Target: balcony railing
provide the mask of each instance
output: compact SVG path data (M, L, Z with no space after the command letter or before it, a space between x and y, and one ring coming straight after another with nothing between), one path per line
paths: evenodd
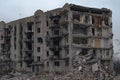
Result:
M57 60L61 59L60 55L56 56L55 55L51 55L48 57L52 60Z
M61 16L59 15L54 15L50 16L50 19L60 19Z
M25 33L28 34L33 34L34 31L32 30L25 30Z
M25 56L24 59L24 61L29 62L29 61L32 62L33 61L33 57L30 56L29 58L29 56Z
M50 49L50 50L55 51L60 51L62 48L59 46L52 46L51 44Z
M9 38L7 39L11 38L11 34L7 34L9 35L5 35L4 38Z
M30 38L24 38L24 41L27 42L33 42L33 39L32 38L28 39Z
M75 47L86 48L90 48L91 46L87 44L73 44L71 45Z
M32 54L33 53L33 49L29 49L25 48L24 51L29 54Z

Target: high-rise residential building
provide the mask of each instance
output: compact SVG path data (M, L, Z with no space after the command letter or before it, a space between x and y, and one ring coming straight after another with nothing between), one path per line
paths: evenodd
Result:
M112 11L108 9L104 8L100 9L96 8L92 8L71 4L66 4L61 8L59 8L45 12L41 10L37 10L34 14L33 16L28 17L10 22L8 23L1 22L0 25L0 43L1 55L3 55L2 48L4 44L9 48L7 52L7 50L5 50L8 54L8 60L10 57L11 65L10 67L16 71L25 71L38 73L47 72L66 72L73 71L75 67L78 66L81 73L80 74L82 75L87 74L85 75L99 74L100 71L101 73L100 77L101 76L108 77L112 75L113 71L112 61L113 51L113 44L112 40L113 36L112 31ZM5 33L7 29L8 31L8 36L7 38ZM0 56L1 60L5 60L3 56ZM77 62L75 62L75 59L77 59L79 64L77 65ZM3 42L1 41L4 40ZM9 44L10 46L7 45Z
M10 57L11 55L9 54L11 54L10 50L11 46L11 26L6 26L5 22L1 21L3 22L0 22L0 75L5 74L9 72L11 72L12 68L12 62Z

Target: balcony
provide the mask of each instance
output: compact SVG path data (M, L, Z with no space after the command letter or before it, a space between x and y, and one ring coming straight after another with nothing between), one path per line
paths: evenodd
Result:
M85 48L90 48L91 46L87 44L74 44L73 42L72 46L76 47Z
M77 24L81 26L82 27L87 27L91 26L91 24L83 22L81 22L77 20L72 20L73 25L74 24Z
M68 30L63 30L62 33L63 36L65 36L69 34Z
M31 39L27 38L24 38L24 41L27 42L33 42L33 41L32 37Z
M32 54L33 53L33 49L29 49L25 48L24 51L25 52L28 54Z
M50 29L55 30L60 30L60 26L56 24L51 24L51 25Z
M31 65L37 65L44 66L43 62L34 61Z
M53 39L59 39L59 41L62 37L62 35L59 35L55 34L50 36L52 40Z
M73 24L73 27L72 34L78 34L87 35L87 33L88 31L86 26L77 24Z
M60 58L65 60L68 59L69 59L70 55L69 57L69 54L65 55Z
M6 52L6 51L2 54L5 55L10 55L12 53L10 51Z
M84 38L88 38L88 35L83 34L79 33L73 33L73 35L72 33L73 37L77 37Z
M113 49L113 44L107 44L100 47L103 49Z
M33 61L33 57L29 56L31 57L28 56L25 56L24 59L25 62L32 62Z
M60 32L58 33L54 33L51 35L50 36L51 39L54 40L60 40L62 37L62 33Z
M76 47L87 48L89 48L88 43L88 39L87 38L75 37L73 35L73 44L72 45Z
M9 35L5 35L4 38L9 39L11 38L11 34L7 34Z
M4 48L0 51L5 52L8 50Z
M61 24L68 24L69 22L68 18L62 17L62 19L60 21Z
M62 17L59 15L53 15L49 17L51 18L49 19L53 19L51 20L56 19L60 19Z
M60 60L61 59L60 55L56 56L57 55L51 55L50 54L49 59L54 60Z
M69 56L65 56L63 57L60 55L50 55L49 58L51 60L65 60L69 59Z
M113 33L112 33L105 35L103 33L102 37L105 38L112 38L113 37Z
M33 34L34 31L32 30L25 30L25 34Z
M6 62L10 62L12 60L9 58L4 58L5 63Z
M50 46L50 50L55 51L60 51L62 48L59 46Z

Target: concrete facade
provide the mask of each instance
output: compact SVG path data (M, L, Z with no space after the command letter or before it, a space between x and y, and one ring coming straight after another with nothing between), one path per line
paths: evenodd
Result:
M113 53L113 44L112 40L113 36L112 31L112 14L111 10L104 8L100 9L94 8L90 8L76 5L72 4L65 4L62 8L58 8L50 11L44 12L42 10L38 10L33 14L35 15L25 18L21 19L4 24L6 27L10 27L10 35L11 33L10 42L11 43L10 50L10 58L15 71L25 71L38 73L47 72L47 73L51 72L56 73L60 72L64 73L66 72L73 71L75 67L79 67L79 69L81 73L81 75L92 75L101 77L107 80L107 77L109 77L113 75L112 59ZM1 23L0 25L1 33L0 35L2 36L2 29L3 25ZM76 59L79 60L79 65L77 65L76 60ZM94 75L97 74L100 73L100 75Z
M1 21L0 24L0 75L5 74L9 72L11 72L12 68L12 62L10 57L11 51L10 53L11 43L11 26L6 26L5 22Z

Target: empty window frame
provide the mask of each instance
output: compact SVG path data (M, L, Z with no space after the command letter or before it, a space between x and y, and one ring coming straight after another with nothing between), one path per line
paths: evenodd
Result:
M98 26L102 24L102 18L99 16L92 16L92 24L96 26Z
M90 20L88 15L85 15L84 21L85 23L89 23L89 19Z
M49 51L47 51L46 54L47 58L49 55Z
M39 43L43 43L43 41L41 37L40 37L38 38L37 39L38 44Z
M46 63L47 67L49 67L49 62Z
M33 49L32 44L33 43L27 43L26 47L27 47L28 50L32 50Z
M40 52L40 47L37 47L37 52Z
M95 44L97 48L101 47L101 39L97 38L95 40Z
M76 21L80 21L80 15L76 14L73 14L73 20Z
M81 33L82 34L87 35L87 27L85 25L73 24L73 34Z
M88 53L88 49L81 49L83 50L79 53L83 55L89 54Z
M55 56L59 57L60 55L58 51L56 51L54 52L54 56Z
M59 30L54 30L54 35L59 35Z
M59 20L53 20L53 24L55 25L59 25Z
M49 36L49 32L47 30L46 35L47 36Z
M14 36L16 36L17 30L16 25L14 28Z
M100 28L95 29L97 30L97 36L102 36L102 29Z
M110 54L109 50L106 50L106 56L109 56Z
M76 44L87 44L87 42L88 42L86 38L74 37L73 38L73 43Z
M66 59L65 62L65 66L69 66L69 59Z
M28 22L27 24L27 28L28 30L32 30L33 22Z
M69 53L69 48L65 48L65 55L68 55Z
M21 62L20 62L20 66L21 68L23 63Z
M27 39L32 39L32 35L27 35L27 37L26 35Z
M3 35L1 35L1 40L3 40Z
M55 61L54 64L56 66L60 66L60 62L59 61Z
M40 33L41 29L39 28L37 28L37 33Z
M63 15L64 21L66 21L68 20L68 13L66 13Z
M95 33L95 28L92 28L92 34L94 37Z
M49 22L47 20L46 22L46 26L49 26Z
M65 36L65 43L68 43L68 36Z
M108 17L104 17L104 21L105 25L109 25L109 18Z
M37 61L40 61L40 56L37 56Z

